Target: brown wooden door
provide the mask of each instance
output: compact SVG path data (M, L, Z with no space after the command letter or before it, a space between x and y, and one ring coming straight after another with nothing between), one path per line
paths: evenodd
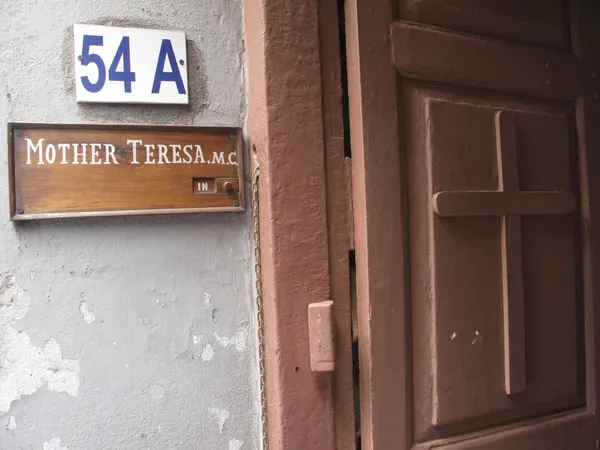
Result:
M350 0L347 6L348 69L353 160L360 344L362 440L363 449L527 450L590 450L598 448L597 406L599 313L600 145L600 67L600 3L595 1L447 0Z

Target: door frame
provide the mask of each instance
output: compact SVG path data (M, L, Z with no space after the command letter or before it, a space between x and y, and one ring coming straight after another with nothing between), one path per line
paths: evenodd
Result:
M248 119L246 132L253 174L255 165L259 165L259 218L266 403L268 450L347 450L353 447L354 431L350 301L348 271L348 196L345 170L338 31L336 1L244 0L248 87ZM311 372L308 327L308 304L333 300L336 363L335 372Z

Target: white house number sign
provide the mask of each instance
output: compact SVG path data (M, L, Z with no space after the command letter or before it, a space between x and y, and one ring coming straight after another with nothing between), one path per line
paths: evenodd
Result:
M185 34L181 32L91 25L74 25L74 35L76 94L78 102L111 103L165 104L188 104L188 66Z

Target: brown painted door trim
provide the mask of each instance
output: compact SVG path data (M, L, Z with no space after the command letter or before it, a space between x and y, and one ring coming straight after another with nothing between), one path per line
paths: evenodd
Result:
M324 0L315 2L292 2L281 0L244 0L249 86L249 114L247 131L251 157L256 156L260 166L260 222L267 402L268 442L270 450L347 450L352 448L354 426L352 408L352 376L351 367L347 224L344 162L339 79L339 57L336 3ZM308 328L308 305L334 300L334 326L336 334L336 372L311 372ZM334 421L334 409L341 412Z
M391 58L391 47L388 33L392 24L393 12L392 1L348 0L346 4L346 23L349 103L353 169L354 226L356 255L358 326L359 338L362 450L408 449L412 441L410 420L409 375L407 335L408 322L407 262L403 253L406 231L406 217L402 216L405 200L404 188L395 182L402 170L400 159L401 150L397 115L396 74L391 64L381 64Z

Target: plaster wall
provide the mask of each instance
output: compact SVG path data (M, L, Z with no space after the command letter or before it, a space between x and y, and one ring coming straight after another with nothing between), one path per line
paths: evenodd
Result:
M246 108L242 0L134 0L115 1L47 0L0 0L0 247L0 450L123 450L146 449L243 450L259 448L258 365L256 355L256 328L251 286L252 276L250 218L248 213L88 219L44 221L15 225L9 220L6 122L101 123L127 123L244 126ZM71 28L76 22L180 30L188 35L190 107L79 105L75 102Z

